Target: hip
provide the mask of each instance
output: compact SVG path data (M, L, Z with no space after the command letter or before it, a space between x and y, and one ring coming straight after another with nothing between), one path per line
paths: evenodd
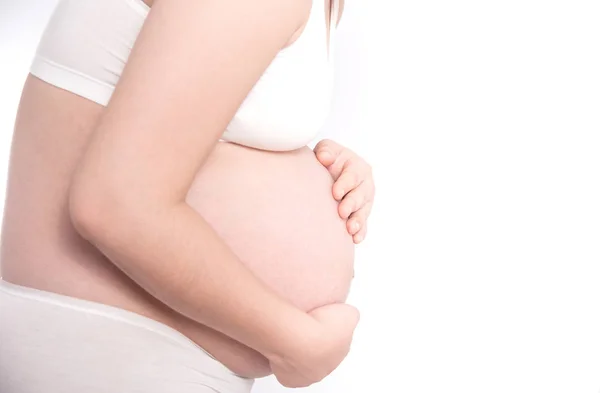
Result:
M20 286L0 280L0 309L3 321L0 327L0 340L3 344L0 359L0 391L10 393L84 391L91 393L109 391L134 391L157 392L172 391L196 393L213 392L250 393L254 380L238 376L193 342L177 331L156 321L115 307Z

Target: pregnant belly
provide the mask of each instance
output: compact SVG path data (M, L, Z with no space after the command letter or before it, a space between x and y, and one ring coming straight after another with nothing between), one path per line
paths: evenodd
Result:
M345 222L337 215L337 203L331 195L332 178L317 160L309 148L283 153L264 152L224 143L219 143L216 150L198 174L186 200L211 224L247 267L272 288L302 309L308 310L318 306L334 302L341 302L346 299L353 274L353 243L345 228Z
M187 202L207 220L247 267L268 286L303 310L309 310L319 306L346 300L353 275L354 245L342 219L337 214L337 203L331 195L332 179L328 172L316 159L312 151L308 148L282 153L260 151L226 143L219 143L198 174L188 194ZM230 347L218 345L207 350L239 374L253 376L268 374L265 358L245 347Z

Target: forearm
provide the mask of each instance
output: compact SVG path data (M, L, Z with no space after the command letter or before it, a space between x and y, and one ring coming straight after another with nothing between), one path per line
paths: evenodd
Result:
M198 322L217 330L266 355L283 356L291 341L297 341L298 335L294 331L313 322L311 317L275 294L247 269L203 218L184 202L152 214L130 214L97 213L94 220L79 220L79 227L84 235L122 270L148 292L175 310Z

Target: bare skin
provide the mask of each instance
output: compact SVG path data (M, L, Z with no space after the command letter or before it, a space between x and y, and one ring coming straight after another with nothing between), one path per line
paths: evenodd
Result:
M271 373L272 365L269 359L254 349L170 307L156 297L109 259L75 229L69 208L71 181L88 144L106 109L71 93L58 89L30 76L24 89L14 135L2 237L2 277L13 283L120 307L152 318L181 331L238 374L250 377L260 377ZM308 148L286 153L263 152L231 144L217 143L207 153L187 189L184 201L200 214L246 267L275 293L303 311L314 310L320 306L345 302L353 274L353 244L344 222L337 214L337 204L331 194L332 178ZM134 194L142 207L146 195ZM292 381L291 385L300 386L307 383ZM301 27L288 43L298 37Z

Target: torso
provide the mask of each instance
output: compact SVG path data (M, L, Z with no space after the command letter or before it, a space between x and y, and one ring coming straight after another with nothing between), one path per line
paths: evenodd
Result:
M182 332L239 375L258 377L271 373L266 359L256 352L175 312L153 298L128 278L91 245L78 236L70 222L66 206L70 178L88 137L104 108L99 105L30 76L25 85L14 134L2 236L2 278L13 283L98 302L129 310L157 320ZM306 311L328 303L345 301L353 274L354 246L342 220L337 215L337 205L331 195L332 179L308 147L288 152L266 152L228 143L219 143L198 174L188 195L187 202L206 218L245 264L268 285Z

